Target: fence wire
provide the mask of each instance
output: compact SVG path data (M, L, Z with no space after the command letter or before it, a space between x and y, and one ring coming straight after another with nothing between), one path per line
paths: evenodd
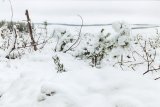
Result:
M156 28L160 27L160 25L150 24L131 24L132 27L130 28L134 30L135 29L145 29L152 28ZM61 23L47 23L47 25L51 25L64 26L69 26L74 27L83 26L80 24L75 24ZM84 24L83 27L92 27L105 26L109 26L113 25L110 23L108 24ZM43 23L35 23L33 24L43 25Z

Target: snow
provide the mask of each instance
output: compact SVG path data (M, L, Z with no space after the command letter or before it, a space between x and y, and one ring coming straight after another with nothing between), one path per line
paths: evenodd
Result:
M83 60L79 60L72 56L71 53L53 52L56 42L52 41L47 44L42 50L35 52L26 53L22 58L18 59L7 59L2 56L4 51L1 52L0 63L0 107L98 107L96 106L105 107L159 107L160 105L159 98L160 100L160 95L159 91L160 89L159 80L155 81L154 78L160 74L158 72L153 74L143 75L145 69L145 65L140 67L135 71L130 70L126 69L122 70L121 68L117 67L113 67L113 62L106 61L101 68L97 68L89 66L88 62ZM125 29L119 29L118 32L114 33L113 30L109 30L111 32L111 36L107 37L108 40L113 40L118 37L120 42L119 41L118 45L124 45L125 38L131 37L129 33L126 33L126 35L121 35L122 30L128 30L128 27L124 26ZM60 59L60 63L63 63L66 70L66 72L58 73L52 57L57 55ZM152 29L147 30L142 30L132 31L132 33L135 37L137 33L145 34L143 32L147 33L149 38L151 35L155 35L155 31ZM127 54L127 51L121 48L117 48L110 53L113 55ZM97 42L97 36L89 34L86 36L91 36L93 43L90 43L94 45L94 43ZM68 30L60 29L56 29L58 37L61 32L67 31L66 35L69 35ZM107 29L102 31L101 36L105 35L105 36L109 33ZM115 24L113 28L117 29L120 24ZM158 63L159 58L155 59ZM81 33L84 33L88 30L85 30ZM99 35L100 31L97 30ZM53 31L49 29L51 32Z
M56 52L53 51L57 42L53 41L49 41L43 49L36 52L27 52L22 58L12 59L6 59L5 57L8 52L0 50L0 107L99 107L160 107L160 101L159 103L160 95L159 91L160 89L160 80L153 80L160 75L159 72L150 72L144 76L143 74L146 70L146 66L144 65L137 67L135 71L125 68L123 70L118 66L113 66L116 61L110 57L102 63L102 67L98 68L89 66L88 62L74 57L72 52L68 53ZM104 1L99 2L94 0L93 4L88 1L84 5L84 1L74 2L54 2L54 5L48 2L46 4L41 1L44 5L38 6L36 1L34 1L31 10L31 18L35 21L49 20L50 22L58 21L66 23L80 23L81 20L74 14L81 13L84 20L84 24L103 23L109 23L115 20L125 19L132 23L159 23L159 16L155 17L159 11L159 6L158 1L148 2L145 5L143 0L139 4L136 2L118 2L114 1L109 3ZM112 35L107 37L105 42L108 41L114 42L117 40L116 49L111 50L111 57L129 54L127 50L120 47L126 45L126 41L130 43L130 39L140 35L146 39L151 37L153 38L157 36L155 28L133 30L130 32L132 25L130 26L123 21L117 21L119 22L114 22L112 26L86 27L82 27L82 34L86 34L87 37L82 39L81 44L78 48L76 47L77 54L87 45L86 41L90 42L90 51L94 53L94 49L93 45L96 46L99 38L95 36L106 36L110 33ZM67 35L73 34L76 39L81 27L71 27L57 26L51 25L53 26L48 26L49 35L53 33L53 29L56 30L56 36L60 38L62 32L66 32L59 42L59 44L63 42L63 40L73 38ZM20 2L14 2L17 7L14 7L15 11L14 20L21 20L25 19L24 11L31 2L25 5L16 5ZM58 73L52 57L57 55L60 59L60 63L64 65L66 72ZM100 9L94 13L92 12L98 2ZM8 50L9 52L12 47L13 49L14 37ZM6 12L0 17L8 15L7 16L10 20L10 15ZM158 56L156 58L157 65L160 64ZM63 10L67 10L63 18L60 14L64 14ZM7 11L7 7L2 4L0 5L4 6L3 10ZM147 17L148 15L144 10L149 11L149 16L153 16L153 17ZM41 6L47 10L41 11ZM56 17L52 14L51 11L56 13ZM151 50L150 54L154 54L154 50ZM134 49L139 51L139 48L133 47ZM0 34L2 33L1 30L6 28L0 28ZM59 51L61 47L57 47L57 51ZM160 53L157 50L157 54L159 57ZM45 16L41 14L45 12ZM70 47L70 43L66 48ZM60 10L55 8L60 7ZM25 35L27 40L28 35ZM23 0L19 3L25 2ZM34 6L40 7L38 9ZM127 8L129 10L124 12ZM151 3L154 6L150 6ZM105 9L107 11L101 11ZM85 13L91 13L88 15ZM103 28L105 30L101 32ZM1 41L2 44L5 41ZM139 62L140 58L137 59ZM50 5L53 9L49 7Z
M112 25L113 29L117 32L119 32L122 26L121 22L116 22L112 23Z
M44 50L40 53L38 52L27 55L21 59L9 60L1 59L0 72L0 94L1 92L0 105L2 107L54 107L98 107L96 106L105 107L154 107L160 107L159 97L160 99L159 89L160 91L159 81L155 81L151 79L145 77L141 74L136 72L130 71L123 71L120 69L114 68L108 64L104 68L98 69L90 67L84 61L75 59L71 55L62 53L58 53L58 55L66 68L67 68L67 72L61 73L57 73L55 66L52 59L53 54L52 52L48 53L48 50Z

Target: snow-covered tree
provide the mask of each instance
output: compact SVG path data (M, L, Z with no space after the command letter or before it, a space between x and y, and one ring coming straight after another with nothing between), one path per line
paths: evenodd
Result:
M131 32L130 25L125 22L116 22L112 24L112 28L114 29L117 34L113 36L114 45L114 49L113 47L111 54L112 52L113 57L117 57L116 58L122 55L126 54L127 51L125 51L129 48L131 39Z

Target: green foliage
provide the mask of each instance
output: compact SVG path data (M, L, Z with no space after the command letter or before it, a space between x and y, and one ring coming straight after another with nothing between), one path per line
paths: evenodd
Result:
M66 71L63 64L60 62L60 58L56 55L51 58L54 60L54 64L56 65L57 73L59 73L66 72Z
M81 43L80 43L79 47L77 47L78 49L74 51L78 51L76 55L74 55L78 58L85 59L90 61L90 65L93 67L100 67L100 66L102 62L102 61L111 49L112 47L112 42L109 40L107 39L110 37L110 33L104 33L105 30L103 28L100 33L101 34L96 35L88 34L83 35L82 37L83 37L81 41L83 42Z

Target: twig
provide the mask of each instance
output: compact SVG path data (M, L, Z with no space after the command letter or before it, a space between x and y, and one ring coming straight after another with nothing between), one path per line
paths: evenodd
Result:
M158 77L153 80L157 80L160 79L160 77Z
M15 50L15 46L17 41L17 33L16 28L13 28L15 36L13 46L10 50L7 56L5 57L9 59L9 57L12 51Z
M57 51L57 47L59 42L59 38L60 39L58 35L57 37L57 41L54 51L56 52Z
M144 75L149 72L152 71L159 70L160 68L160 67L155 69L150 69L143 73L143 75Z
M65 53L70 50L71 50L74 45L78 42L81 36L81 33L83 25L83 18L79 15L78 15L81 19L82 23L80 29L77 40L65 51L63 52Z
M45 44L54 36L55 30L52 35L53 36L51 36L46 40L42 41L44 42L38 43L27 45L27 43L25 47L17 47L17 49L20 49L28 47L32 47L34 45L38 46L39 45Z
M13 17L13 8L11 0L8 0L10 4L11 14L11 28L13 31L13 21L12 23Z

